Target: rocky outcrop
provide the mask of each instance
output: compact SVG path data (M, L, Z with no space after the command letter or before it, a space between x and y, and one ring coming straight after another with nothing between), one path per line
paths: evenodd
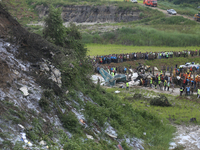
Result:
M126 8L114 6L91 6L73 5L62 6L63 13L62 11L62 17L65 23L66 22L75 22L79 23L88 22L122 22L120 21L127 22L141 19L139 18L139 14L140 12L137 8L133 7L126 7ZM47 15L48 15L48 7L41 5L39 5L35 8L38 13L40 18L42 18Z

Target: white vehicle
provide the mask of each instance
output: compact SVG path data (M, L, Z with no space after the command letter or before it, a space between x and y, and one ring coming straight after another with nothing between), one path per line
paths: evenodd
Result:
M169 9L169 11L167 8L167 12L170 14L175 15L178 13L173 9Z
M131 2L136 3L138 3L137 0L131 0Z
M195 68L200 67L200 65L196 64L195 66L195 64L187 63L185 65L181 65L178 67L182 68L186 68L195 67Z

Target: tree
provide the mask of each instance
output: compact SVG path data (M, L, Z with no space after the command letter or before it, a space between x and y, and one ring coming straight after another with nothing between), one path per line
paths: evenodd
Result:
M54 8L51 4L50 6L48 18L47 16L44 21L45 21L45 25L43 33L44 33L44 37L51 42L57 45L62 46L64 45L66 35L65 28L63 24L63 19L62 21L61 14L62 10L59 8Z

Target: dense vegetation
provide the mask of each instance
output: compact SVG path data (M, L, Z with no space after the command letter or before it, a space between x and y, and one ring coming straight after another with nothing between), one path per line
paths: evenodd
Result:
M83 42L86 43L110 44L108 43L116 44L129 45L138 46L188 46L195 46L200 45L200 40L199 42L200 36L198 35L188 34L178 33L179 32L172 33L168 33L151 28L143 27L136 27L134 28L122 28L117 30L113 32L103 33L99 33L89 34L87 33L83 34ZM165 20L167 19L162 19Z

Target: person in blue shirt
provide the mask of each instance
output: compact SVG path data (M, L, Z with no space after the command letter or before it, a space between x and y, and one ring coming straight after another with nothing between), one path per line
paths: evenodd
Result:
M126 74L127 69L128 68L124 67L124 73Z
M186 90L187 96L191 95L190 94L190 87L188 86L187 85Z

